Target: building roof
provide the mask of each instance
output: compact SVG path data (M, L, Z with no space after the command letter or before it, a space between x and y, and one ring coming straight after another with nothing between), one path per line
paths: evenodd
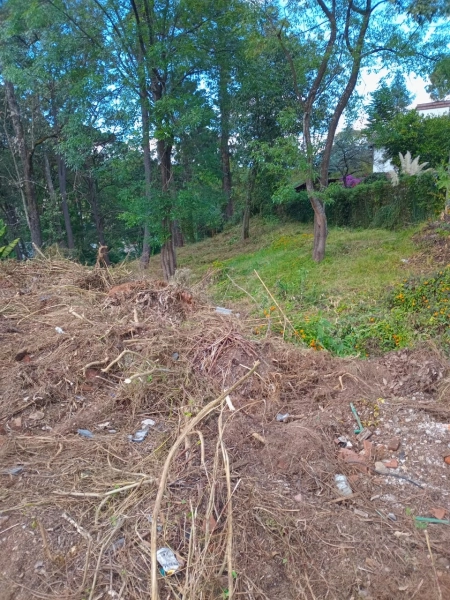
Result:
M450 108L450 100L440 100L442 101L438 101L427 103L419 104L416 106L416 110L421 110L423 111L444 108Z

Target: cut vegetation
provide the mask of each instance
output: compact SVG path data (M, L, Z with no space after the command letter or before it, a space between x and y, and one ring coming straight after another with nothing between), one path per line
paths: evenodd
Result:
M450 442L449 363L434 347L400 351L362 361L297 347L271 334L255 335L253 318L244 307L240 317L219 315L205 299L205 288L133 277L127 268L91 269L61 259L2 263L0 273L0 478L0 571L2 600L106 600L110 598L137 600L219 600L243 597L253 600L343 599L390 600L394 598L442 599L450 596L448 450ZM276 273L263 272L264 253L280 240L281 230L254 254L262 261L256 265L274 290ZM156 569L157 549L172 553L172 566ZM262 302L265 298L251 279L232 273ZM345 477L352 495L343 497L335 483ZM352 403L360 419L364 435L356 435ZM394 234L385 235L386 252L393 252ZM277 297L292 317L288 298L277 292ZM224 300L224 280L214 287ZM274 250L274 256L291 252L288 246ZM340 287L342 296L353 297L354 291ZM240 264L236 253L230 264ZM356 232L355 244L364 243Z

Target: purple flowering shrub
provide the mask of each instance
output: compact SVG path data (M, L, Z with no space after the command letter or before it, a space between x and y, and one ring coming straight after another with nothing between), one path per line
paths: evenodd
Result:
M352 188L356 186L364 180L361 178L357 178L352 175L348 175L343 178L344 187L348 188Z

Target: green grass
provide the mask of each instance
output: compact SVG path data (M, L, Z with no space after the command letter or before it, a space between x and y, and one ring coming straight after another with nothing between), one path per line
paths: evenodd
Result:
M253 223L251 240L244 242L240 241L237 228L206 241L181 249L179 255L180 266L186 266L201 274L207 267L215 266L231 276L234 281L253 295L260 296L266 294L254 272L255 268L269 288L281 298L294 300L298 309L326 308L340 300L345 304L370 300L388 287L416 272L401 260L408 259L415 251L411 238L418 228L395 232L374 229L370 230L331 229L327 241L326 259L319 265L312 260L312 227L304 225L292 224L274 227L257 221ZM224 303L245 298L245 294L225 278L213 290L215 299Z
M239 228L234 228L213 238L179 250L179 266L191 268L199 277L209 269L215 269L215 281L210 291L216 303L228 307L246 305L263 323L255 326L254 335L265 335L268 326L274 331L284 331L284 322L278 309L255 274L256 270L294 326L295 332L289 329L291 339L318 349L325 348L339 355L370 355L409 345L434 334L426 325L428 317L411 319L411 314L392 300L394 292L401 283L415 281L424 266L408 260L418 251L411 238L421 227L393 231L372 229L362 230L335 228L330 230L327 242L326 258L319 265L312 260L312 226L298 224L276 225L253 220L250 240L241 242Z

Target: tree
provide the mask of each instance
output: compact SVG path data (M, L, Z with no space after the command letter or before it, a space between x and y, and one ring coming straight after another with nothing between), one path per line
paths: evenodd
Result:
M337 172L345 182L347 177L351 175L366 176L372 171L373 152L363 132L348 127L336 135L330 158L330 175Z
M450 56L445 56L437 62L430 76L430 83L426 89L433 100L441 100L450 95Z
M420 162L427 162L430 168L436 168L443 163L447 163L450 150L450 116L432 117L421 116L415 109L404 114L397 115L384 130L380 130L376 143L378 147L384 148L387 155L395 165L400 166L399 153L404 154L410 152L413 157L420 156Z
M385 65L404 63L419 54L424 55L423 40L431 47L426 31L418 32L418 27L407 27L408 16L403 14L406 6L402 2L339 0L305 0L292 6L291 23L286 20L273 23L291 69L293 86L303 113L303 142L307 159L306 186L314 213L314 240L313 259L320 262L324 257L327 233L327 224L324 202L316 190L314 167L316 150L313 139L314 121L321 100L326 96L328 108L322 121L323 139L319 146L320 161L319 178L321 189L327 186L330 159L335 135L341 118L355 89L362 68L372 66L378 59ZM302 40L303 46L309 49L302 55L296 54L292 39ZM402 14L406 19L400 23Z
M412 95L407 89L403 75L401 73L397 73L389 86L386 82L382 82L378 89L371 94L371 100L367 108L368 124L367 128L370 133L375 134L381 129L385 128L398 114L404 114L412 101Z

